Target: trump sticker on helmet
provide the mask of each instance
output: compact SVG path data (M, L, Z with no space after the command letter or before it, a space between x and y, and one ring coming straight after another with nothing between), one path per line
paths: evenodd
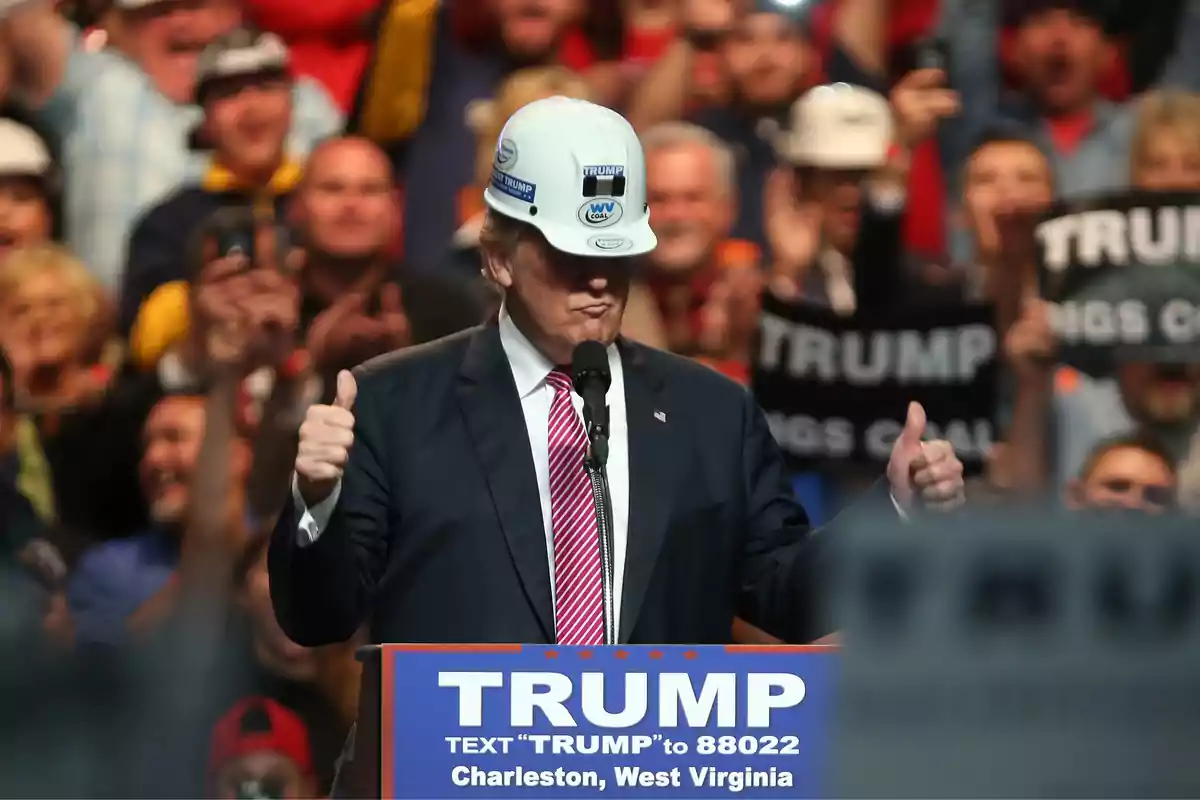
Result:
M615 236L597 235L588 239L587 245L596 250L606 252L617 252L626 250L632 248L632 241L626 237L620 236Z
M580 206L578 213L579 220L586 225L594 227L606 227L614 224L620 220L623 214L623 208L619 201L611 198L599 198L586 202Z
M620 197L625 195L626 181L623 165L594 165L583 167L583 179L581 192L584 197L595 197L599 196Z
M493 172L491 183L492 188L526 203L533 203L536 192L536 185L516 178L503 172L496 168Z
M518 156L518 151L515 143L511 139L505 138L499 140L495 156L495 167L503 172L508 172L516 165Z

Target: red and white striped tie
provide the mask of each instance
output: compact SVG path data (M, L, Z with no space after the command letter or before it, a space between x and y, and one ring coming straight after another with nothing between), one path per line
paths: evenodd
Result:
M588 444L585 429L571 401L571 379L564 370L555 369L545 379L555 391L548 422L548 441L556 607L556 642L562 645L604 645L604 632L601 554L594 496L583 462Z

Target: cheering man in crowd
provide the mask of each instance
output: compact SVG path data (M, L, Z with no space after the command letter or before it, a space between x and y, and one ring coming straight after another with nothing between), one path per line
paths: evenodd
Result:
M417 350L385 356L339 378L335 404L310 408L301 430L291 506L279 517L269 555L272 595L281 625L291 639L309 646L347 639L369 616L373 641L715 643L728 641L735 614L788 641L811 641L830 630L816 599L828 536L812 535L805 514L794 499L782 459L760 410L742 388L694 362L617 338L634 258L651 252L658 242L648 223L644 155L633 128L615 112L583 101L552 98L527 105L511 117L498 144L482 241L487 275L504 290L504 304L497 321ZM564 365L583 341L605 351L610 383L605 398L612 420L607 460L612 512L611 584L602 579L601 538L593 493L582 467L588 444ZM963 500L962 466L947 442L922 442L924 411L914 403L887 470L893 501L904 509L920 501L953 507Z
M1126 509L1161 514L1174 509L1176 504L1176 475L1173 456L1154 440L1146 436L1128 435L1102 441L1090 453L1078 477L1069 483L1065 493L1065 504L1071 509Z
M302 174L300 161L287 157L286 140L292 119L292 82L289 77L287 51L276 36L238 28L212 42L201 55L197 78L196 103L205 110L204 121L192 132L192 145L213 150L213 163L200 182L184 185L141 218L132 232L121 294L121 329L128 332L143 301L161 284L186 278L186 244L192 231L219 208L237 205L265 205L282 218L282 205Z
M203 176L209 157L189 150L189 133L201 116L195 100L199 56L210 43L239 24L240 4L234 0L114 0L115 21L120 29L121 49L87 50L76 29L59 15L53 0L0 1L0 45L13 60L14 94L47 130L61 139L66 182L65 225L71 250L83 256L107 290L116 291L123 268L127 237L137 216L183 182ZM290 134L297 154L305 154L316 142L341 129L341 116L320 86L303 78L293 86L295 109Z

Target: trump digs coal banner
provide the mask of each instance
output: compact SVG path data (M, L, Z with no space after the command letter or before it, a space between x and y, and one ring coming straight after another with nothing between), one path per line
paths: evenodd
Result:
M894 313L890 316L844 317L822 308L765 297L760 322L760 336L752 376L753 390L782 449L795 461L827 462L832 459L869 463L887 463L893 442L903 428L909 401L921 402L928 414L927 436L951 441L964 465L979 467L993 440L993 414L996 398L997 339L990 307L980 305Z
M1035 235L1039 250L1039 280L1041 295L1050 303L1051 323L1059 339L1060 360L1095 376L1109 375L1118 363L1130 361L1180 363L1200 360L1200 194L1123 193L1058 203L1036 227Z
M556 798L608 796L622 798L811 798L823 796L819 767L830 760L824 744L829 724L836 650L829 647L625 647L583 648L521 645L449 646L391 645L383 651L382 796L386 798Z

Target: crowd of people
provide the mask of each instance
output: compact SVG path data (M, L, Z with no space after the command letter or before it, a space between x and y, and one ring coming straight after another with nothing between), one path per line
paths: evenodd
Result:
M76 0L0 0L0 535L1 705L15 724L0 726L0 787L19 796L323 797L357 706L359 638L315 650L288 641L271 610L266 541L289 492L297 429L308 405L332 400L339 370L477 325L498 313L499 294L480 273L484 204L505 119L530 101L560 95L619 109L640 133L646 155L646 194L658 247L635 267L623 335L702 361L748 387L753 383L762 297L821 307L848 318L986 302L994 309L1002 372L996 399L996 437L967 498L1174 513L1200 500L1200 362L1124 361L1107 376L1061 364L1050 310L1039 292L1034 220L1050 203L1117 191L1200 193L1200 0L990 0ZM827 516L858 483L836 463L797 473L797 487L814 517Z

